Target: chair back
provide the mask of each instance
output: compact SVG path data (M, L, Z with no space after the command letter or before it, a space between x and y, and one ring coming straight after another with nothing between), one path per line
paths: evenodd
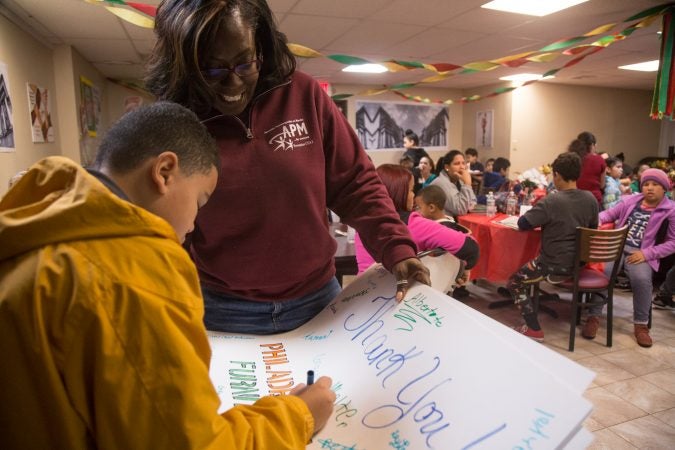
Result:
M437 249L427 252L422 252L418 255L430 272L431 284L432 287L444 293L451 291L460 269L461 263L458 258L442 249Z
M628 226L617 229L602 230L579 227L577 229L577 247L578 251L577 256L579 260L587 263L592 262L618 262L621 256L624 245L627 236Z

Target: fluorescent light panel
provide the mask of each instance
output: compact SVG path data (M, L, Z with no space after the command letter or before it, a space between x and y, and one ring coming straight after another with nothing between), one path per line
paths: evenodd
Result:
M382 65L378 64L361 64L357 65L351 65L346 67L341 70L345 72L364 73L380 73L387 72L387 68Z
M494 0L481 6L483 8L528 15L539 16L545 16L587 1L588 0Z
M501 80L517 82L524 82L532 80L538 80L544 78L542 75L537 74L521 73L522 74L517 74L498 78ZM549 76L545 79L554 78L554 76Z
M659 60L649 61L645 62L622 66L617 67L620 69L638 71L653 72L657 71L659 67Z

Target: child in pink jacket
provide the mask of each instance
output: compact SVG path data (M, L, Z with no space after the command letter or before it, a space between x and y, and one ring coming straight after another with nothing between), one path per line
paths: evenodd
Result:
M414 204L414 194L413 190L414 180L410 172L400 166L392 164L383 164L377 168L377 172L386 188L395 207L402 219L408 226L411 235L417 246L418 252L438 248L444 249L466 263L466 268L469 269L475 265L479 256L479 246L470 236L447 227L435 221L427 219L417 212L411 212ZM355 240L356 257L360 273L369 268L375 261L357 234Z

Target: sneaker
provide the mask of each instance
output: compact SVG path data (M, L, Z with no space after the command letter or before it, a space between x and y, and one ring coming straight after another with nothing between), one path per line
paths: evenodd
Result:
M634 324L634 332L636 339L637 343L642 347L646 347L647 348L652 346L652 340L649 334L649 330L646 324Z
M675 310L675 303L672 299L672 296L661 296L657 295L652 302L652 304L655 309L670 310Z
M544 342L544 334L543 330L534 330L530 328L525 324L512 328L518 332L538 342Z
M593 339L596 337L597 331L599 327L599 318L596 316L589 316L586 321L582 329L582 336L587 339Z
M456 288L455 288L452 293L452 297L459 300L467 298L470 294L468 290L467 290L465 286L460 286Z

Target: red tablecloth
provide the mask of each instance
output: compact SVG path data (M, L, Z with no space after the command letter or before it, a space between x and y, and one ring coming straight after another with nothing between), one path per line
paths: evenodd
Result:
M504 214L498 214L492 219L481 213L471 213L458 218L460 224L470 229L480 248L480 257L478 263L471 270L471 279L483 278L493 282L503 283L524 264L539 254L541 242L541 230L519 231L494 222L508 217Z

